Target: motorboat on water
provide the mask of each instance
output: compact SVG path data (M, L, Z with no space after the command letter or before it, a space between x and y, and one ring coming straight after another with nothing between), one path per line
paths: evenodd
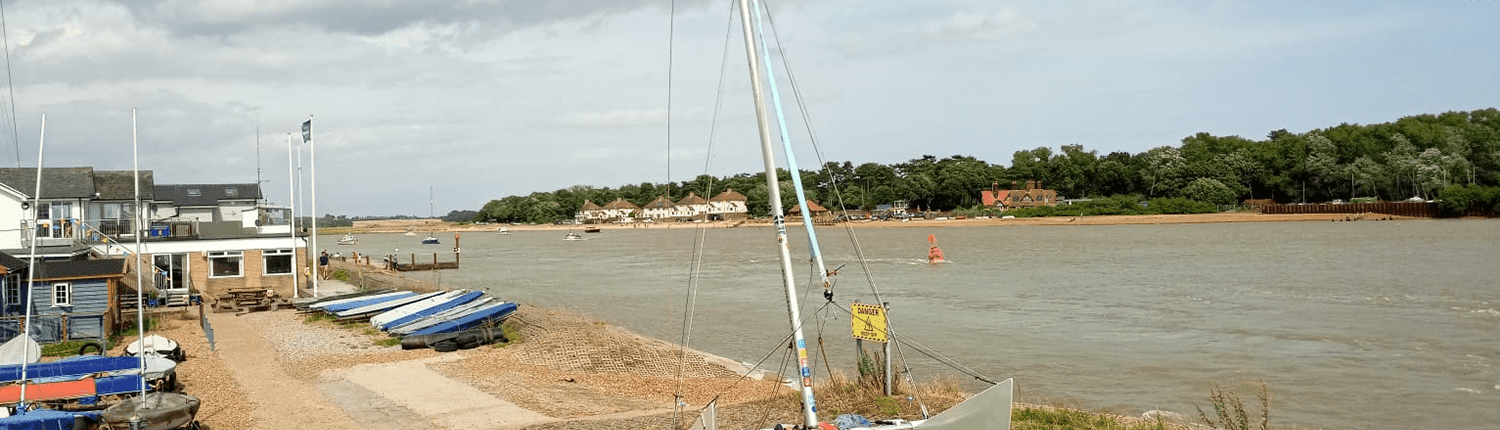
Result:
M505 235L511 234L507 227L500 227L498 230L498 234Z
M565 235L564 240L571 241L575 241L586 240L583 236L577 233L570 232Z
M350 233L346 233L343 237L338 240L337 245L358 245L358 239Z
M422 239L421 243L425 245L440 244L440 240L431 234L426 237Z

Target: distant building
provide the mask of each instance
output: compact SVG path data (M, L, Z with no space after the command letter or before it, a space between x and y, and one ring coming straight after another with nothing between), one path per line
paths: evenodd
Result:
M1043 189L1039 180L1027 180L1025 189L1016 189L1017 185L1016 181L1011 181L1012 190L1002 190L997 186L989 192L981 192L981 199L985 198L988 194L994 205L1004 210L1016 208L1053 207L1059 204L1058 197L1058 190Z
M787 212L788 217L799 217L803 216L802 209L805 206L815 221L831 221L832 217L831 212L822 206L811 200L807 200L801 205L797 205L790 208Z
M574 216L576 221L583 223L588 223L601 222L607 219L607 212L599 205L587 199Z
M676 205L684 211L688 217L699 219L710 213L710 206L708 200L690 191L689 195L676 202Z
M712 218L729 220L744 219L749 218L748 203L748 198L742 194L731 189L726 190L710 198L708 202L709 208L708 212Z
M644 205L639 209L639 216L646 219L663 220L675 218L686 218L688 215L684 208L680 208L673 202L664 196L660 196Z
M1011 190L1003 190L999 189L999 182L992 182L992 189L981 191L981 201L984 206L997 208L1003 211L1006 207L1005 202Z
M603 217L602 220L628 220L637 215L640 209L638 206L622 198L618 198L613 201L605 205L601 208Z

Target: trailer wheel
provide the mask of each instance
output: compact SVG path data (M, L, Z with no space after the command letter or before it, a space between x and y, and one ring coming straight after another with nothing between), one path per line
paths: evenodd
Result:
M77 355L85 355L90 353L86 352L91 348L94 349L94 353L101 355L103 354L103 346L96 342L89 342L80 346L79 350Z
M433 350L440 352L450 352L454 351L458 349L457 343L452 340L444 340L432 344L431 346Z

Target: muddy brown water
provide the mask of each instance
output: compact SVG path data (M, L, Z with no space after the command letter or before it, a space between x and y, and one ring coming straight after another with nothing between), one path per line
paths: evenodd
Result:
M1500 257L1500 220L1304 222L1168 225L977 227L854 229L855 240L840 228L818 229L828 267L842 267L834 288L837 303L875 302L865 268L890 308L894 329L980 373L996 379L1015 378L1022 401L1054 402L1133 415L1155 408L1190 413L1215 382L1238 388L1249 398L1254 383L1263 379L1272 394L1271 422L1327 428L1492 428L1500 419ZM574 309L652 337L681 342L690 285L697 287L689 344L694 348L753 363L770 354L762 368L779 369L788 325L772 229L762 227L708 230L701 248L696 245L698 231L687 226L665 230L607 229L582 241L563 241L564 231L463 232L462 269L411 274L455 288L483 288L502 298L541 306ZM811 275L802 228L790 229L808 340L820 373L824 359L817 346L820 333L827 362L847 373L855 369L848 314L825 307L820 288L806 288ZM452 234L440 234L442 245L419 245L420 237L365 234L357 246L335 246L336 237L323 237L325 250L369 254L452 253ZM901 350L918 380L965 376L909 347ZM935 235L950 263L931 266L925 262L928 234ZM690 277L693 254L704 255L697 277ZM859 264L853 241L859 242L867 264Z

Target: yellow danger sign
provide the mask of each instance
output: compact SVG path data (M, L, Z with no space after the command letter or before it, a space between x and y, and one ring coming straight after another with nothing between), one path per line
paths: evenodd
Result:
M886 310L883 306L872 304L862 304L856 303L851 305L852 317L852 338L887 343L887 329Z

